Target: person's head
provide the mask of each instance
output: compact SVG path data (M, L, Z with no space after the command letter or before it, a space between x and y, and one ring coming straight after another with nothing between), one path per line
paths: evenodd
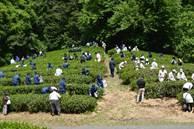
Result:
M127 64L127 61L124 61L125 64Z
M112 58L111 56L111 60L114 60L113 56Z
M165 67L163 64L161 67L164 71Z

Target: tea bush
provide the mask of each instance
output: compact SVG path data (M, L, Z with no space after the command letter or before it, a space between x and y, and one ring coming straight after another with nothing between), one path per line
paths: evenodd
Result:
M40 127L32 125L26 123L12 122L0 122L0 128L3 129L48 129L45 127Z
M13 111L17 112L21 112L28 111L32 113L41 112L48 112L50 111L50 107L49 96L47 95L28 94L27 94L24 94L20 95L15 95L11 96L11 102L12 102L10 110ZM61 100L61 112L64 113L83 113L89 111L94 111L95 108L97 104L97 100L94 98L89 96L81 95L75 95L71 96L67 95L62 95ZM2 110L2 107L0 107L0 110Z

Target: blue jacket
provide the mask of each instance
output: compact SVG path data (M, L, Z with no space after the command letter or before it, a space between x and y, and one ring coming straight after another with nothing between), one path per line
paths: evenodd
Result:
M20 78L18 74L14 76L13 76L12 80L12 84L15 86L19 85L21 80L20 79Z
M36 74L34 76L34 84L39 84L40 82L39 76L40 75Z
M26 75L25 80L26 85L30 85L31 83L31 79L30 75Z
M59 92L61 93L65 93L66 91L66 83L64 79L62 79L61 81L60 79L59 86Z

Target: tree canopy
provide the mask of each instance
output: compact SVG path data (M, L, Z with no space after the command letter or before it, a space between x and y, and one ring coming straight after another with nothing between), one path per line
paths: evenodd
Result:
M105 41L110 49L117 44L125 43L127 45L133 46L137 45L142 49L168 53L172 53L184 58L184 60L189 61L193 60L194 54L194 40L193 36L194 30L194 4L193 0L114 0L38 0L1 0L0 5L0 65L5 64L12 56L17 55L22 56L40 50L53 50L72 45L73 44L81 44L88 41Z

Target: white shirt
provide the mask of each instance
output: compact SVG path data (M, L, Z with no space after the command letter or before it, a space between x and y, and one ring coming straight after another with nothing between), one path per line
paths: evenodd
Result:
M15 60L13 58L10 60L10 64L16 64Z
M62 69L58 68L57 67L55 74L55 76L59 76L63 73Z
M143 63L140 63L140 67L141 69L145 69L145 65L144 67Z
M194 79L194 72L191 77L192 79L193 81Z
M185 92L187 93L183 93L183 99L187 100L186 101L186 103L193 103L193 99L191 95L192 94Z
M101 57L100 53L97 53L96 56L97 62L101 62Z
M167 73L168 72L164 69L165 70L159 70L159 72L158 77L161 78L165 78L165 77Z
M170 72L168 75L168 79L172 81L176 81L175 77L174 76L173 72Z
M183 86L183 88L191 90L189 89L192 89L193 85L191 82L190 82L186 82Z
M50 92L49 99L50 100L59 100L59 98L61 98L60 94L55 91L54 90L51 94Z
M120 71L123 67L124 68L125 61L124 63L124 61L120 63L119 65L119 69Z
M177 77L177 79L182 80L188 81L187 80L187 79L184 72L178 72Z
M158 65L154 60L151 64L150 70L151 69L152 70L153 69L157 69L158 67Z

